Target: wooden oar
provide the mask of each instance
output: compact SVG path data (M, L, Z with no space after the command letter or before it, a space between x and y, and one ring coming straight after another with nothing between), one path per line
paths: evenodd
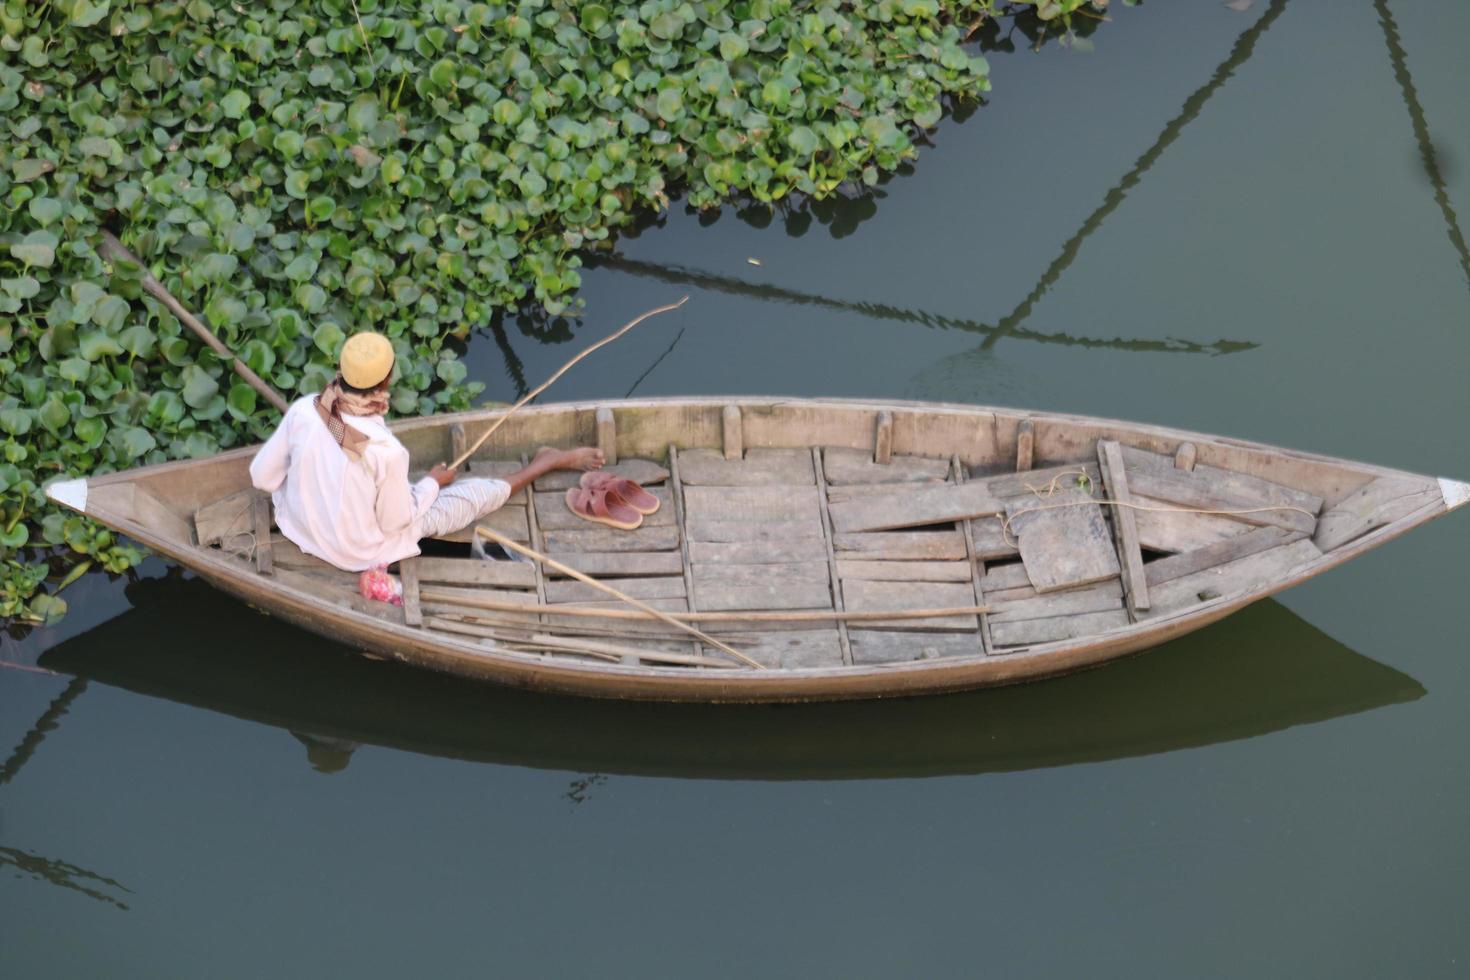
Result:
M484 525L477 525L474 532L492 540L509 550L513 550L537 561L550 568L602 591L646 614L663 621L713 647L756 669L764 669L764 665L728 645L709 636L696 628L626 594L617 589L514 541Z
M225 360L231 363L234 371L283 414L289 406L285 399L228 349L206 325L182 306L147 269L146 265L110 232L104 230L98 253L115 262L125 262L136 265L143 271L141 283L144 289L165 305L174 315Z
M593 344L562 365L553 375L514 404L487 429L475 442L449 465L449 469L456 470L468 459L517 411L548 388L575 364L600 348L620 338L640 323L652 316L680 308L688 299L687 294L676 302L650 310L640 315L609 336Z

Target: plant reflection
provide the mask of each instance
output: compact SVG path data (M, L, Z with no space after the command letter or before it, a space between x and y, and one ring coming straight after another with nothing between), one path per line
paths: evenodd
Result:
M90 898L112 905L121 910L128 911L129 905L101 889L108 888L132 894L130 890L117 881L64 861L42 857L16 848L0 846L0 868L14 868L19 874L85 895Z
M1407 57L1397 25L1386 0L1374 0L1390 57L1394 76L1400 88L1402 97L1409 115L1423 170L1429 180L1434 199L1445 221L1448 237L1457 255L1461 271L1470 286L1470 249L1461 230L1449 196L1438 152L1431 137L1427 121L1407 64Z

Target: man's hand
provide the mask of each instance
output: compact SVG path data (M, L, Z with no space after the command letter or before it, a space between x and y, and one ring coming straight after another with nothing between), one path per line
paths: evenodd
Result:
M453 483L457 477L457 470L448 468L444 463L437 464L429 471L428 476L437 482L441 488L445 487Z

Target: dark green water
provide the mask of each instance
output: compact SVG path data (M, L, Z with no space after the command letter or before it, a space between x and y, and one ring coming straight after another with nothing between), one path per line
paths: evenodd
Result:
M471 688L361 660L242 608L154 562L129 583L91 576L69 591L74 612L60 628L0 642L0 658L56 673L0 669L0 976L752 976L1459 977L1470 971L1470 656L1461 613L1470 522L1453 516L1198 635L1098 672L1022 688L893 703L721 709L588 703ZM635 312L689 291L686 310L650 323L559 384L559 398L723 392L910 397L1055 409L1180 425L1463 478L1470 477L1470 265L1459 215L1470 221L1469 5L1453 0L1257 1L1244 11L1179 0L1116 11L1086 51L992 52L993 100L964 121L945 124L912 173L890 180L877 198L762 224L727 213L708 227L682 211L620 243L617 258L585 273L588 320L574 333L508 324L471 348L472 371L505 399Z

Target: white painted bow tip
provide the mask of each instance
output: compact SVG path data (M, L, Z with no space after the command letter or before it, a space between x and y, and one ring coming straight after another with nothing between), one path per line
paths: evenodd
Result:
M78 478L53 482L45 487L46 496L56 502L82 513L86 512L87 492L87 483L85 479Z
M1444 501L1446 510L1453 510L1470 501L1470 484L1445 478L1438 479Z

